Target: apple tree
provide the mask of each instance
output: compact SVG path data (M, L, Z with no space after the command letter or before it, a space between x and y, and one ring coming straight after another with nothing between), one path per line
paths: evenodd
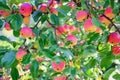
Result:
M119 80L120 78L120 20L120 0L0 0L0 80Z

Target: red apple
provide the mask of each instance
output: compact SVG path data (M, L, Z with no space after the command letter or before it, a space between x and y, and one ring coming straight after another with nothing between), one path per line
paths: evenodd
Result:
M115 16L111 7L107 7L104 12L104 13L107 17L111 19L115 17L113 16Z
M65 68L65 62L55 63L57 62L52 62L52 68L57 72L62 72Z
M24 16L30 16L30 15L32 12L32 5L30 3L24 2L26 3L22 3L20 7L20 14L22 14Z
M113 32L109 34L108 38L108 42L114 45L118 44L119 42L120 44L120 34L116 32Z
M112 49L112 53L115 55L120 54L120 46L113 46Z
M22 60L22 59L25 54L27 54L27 51L22 48L20 48L16 54L16 59L18 60Z
M22 29L21 27L20 33L21 37L26 38L34 38L35 35L34 34L32 31L33 30L29 27L23 27Z
M76 13L76 18L78 22L83 22L83 20L87 18L87 12L83 10L81 10Z

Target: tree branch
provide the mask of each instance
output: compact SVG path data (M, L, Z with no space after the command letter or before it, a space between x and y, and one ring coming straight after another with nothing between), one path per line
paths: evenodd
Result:
M108 20L110 21L112 25L116 28L116 29L120 34L120 31L118 27L116 26L112 20L113 19L111 19L108 17L103 13L102 12L102 16L103 16ZM93 8L95 9L93 10L99 10L95 7L94 7L90 4L86 3L86 6L90 7L89 6Z

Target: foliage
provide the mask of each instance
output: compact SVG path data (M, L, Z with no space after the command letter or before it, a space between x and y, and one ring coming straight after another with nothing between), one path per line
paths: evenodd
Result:
M119 26L120 18L120 9L119 0L0 0L0 80L10 80L8 79L17 80L74 80L119 80L120 72L119 73L120 63L120 32Z

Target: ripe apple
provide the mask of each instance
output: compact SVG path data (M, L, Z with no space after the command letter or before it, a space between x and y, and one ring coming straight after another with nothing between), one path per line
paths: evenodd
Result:
M32 5L30 3L24 2L26 3L22 3L20 7L20 14L22 14L24 16L30 16L30 15L32 12Z

